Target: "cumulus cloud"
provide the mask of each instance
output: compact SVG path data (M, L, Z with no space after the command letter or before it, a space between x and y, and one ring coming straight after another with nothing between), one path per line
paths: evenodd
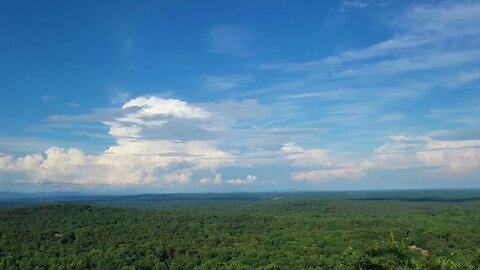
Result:
M443 140L435 139L436 131L429 134L415 136L400 134L389 136L390 141L376 148L371 156L361 159L348 159L345 154L338 153L334 155L325 149L304 149L293 143L285 144L281 149L297 168L311 169L292 173L292 179L300 181L312 181L322 183L335 180L355 180L365 177L370 170L396 170L400 169L425 168L425 176L436 178L457 177L475 177L480 171L480 140Z
M446 176L459 175L465 175L472 174L480 170L480 140L452 141L441 141L429 140L422 151L418 151L416 154L417 159L427 166L438 167L434 171L435 176L442 175Z
M180 100L155 97L139 97L126 102L122 107L104 115L98 112L88 116L66 116L54 119L58 121L98 121L105 124L115 140L114 144L97 154L87 154L77 148L50 147L45 152L16 156L6 154L0 155L0 171L21 174L34 183L57 183L90 186L106 185L113 186L144 185L167 188L187 185L200 176L211 175L198 180L201 185L250 185L256 183L256 176L248 175L244 178L224 179L218 171L228 166L250 167L268 164L279 166L288 166L292 168L291 179L298 181L310 181L321 183L337 180L355 180L363 178L372 170L392 170L423 167L434 177L475 176L480 170L480 139L465 130L431 132L419 135L397 134L389 136L387 141L363 157L354 158L346 153L335 152L324 148L305 148L293 142L285 143L285 139L300 138L307 133L317 134L320 130L300 128L245 129L242 125L243 120L268 115L268 111L253 100L241 101L228 101L217 103L193 104Z
M238 179L233 179L225 180L224 182L227 184L235 185L239 185L252 184L256 182L256 176L247 175L246 179L242 179L236 178Z
M205 185L207 185L211 183L211 179L209 178L203 178L199 180L200 184Z
M287 158L293 161L293 165L304 166L332 166L331 161L332 163L333 158L328 150L324 149L314 149L306 150L299 146L294 143L287 143L280 149L287 154Z
M184 172L177 172L165 175L165 179L167 183L174 184L178 184L176 183L183 185L187 184L189 182L192 175L192 172L186 171Z
M252 184L256 182L256 176L249 175L244 179L240 179L240 178L224 180L222 178L222 174L216 174L214 179L208 178L203 178L200 180L200 184L205 185L213 184L218 185L224 184L233 185L243 185Z
M436 138L433 131L432 135L410 136L403 134L391 136L391 141L379 147L375 150L376 156L373 160L379 167L388 169L407 168L421 167L421 166L430 168L429 175L436 177L457 177L461 176L465 177L474 176L480 169L480 140L443 140Z
M365 170L360 167L349 167L345 168L336 168L317 170L313 170L311 171L294 173L291 177L295 180L301 181L305 180L318 182L322 183L337 179L348 179L350 180L355 179L359 179L365 175Z
M204 119L209 117L210 113L201 108L194 106L188 104L187 102L175 99L164 99L153 96L148 98L144 97L139 97L131 100L125 103L122 107L122 109L137 108L135 112L127 114L127 119L133 119L144 118L154 116L170 116L183 119L198 119L196 118Z
M45 151L44 155L38 154L32 154L16 158L9 155L0 157L0 170L6 171L19 172L23 173L30 177L35 182L69 182L75 184L88 184L92 179L96 173L101 173L102 169L95 163L95 157L86 155L79 149L74 148L68 149L52 147Z
M152 96L135 98L123 104L122 109L101 117L93 116L72 117L66 116L60 119L86 120L91 121L97 119L109 127L109 132L115 139L115 144L98 154L88 155L78 148L68 148L50 147L42 154L34 154L17 157L6 155L0 157L0 171L8 171L24 174L34 182L41 183L49 182L82 185L152 185L161 187L187 184L195 173L213 171L223 166L232 165L236 159L236 155L229 151L222 150L217 139L218 132L226 132L237 120L255 116L245 106L260 107L253 100L237 103L230 101L218 106L225 108L243 108L230 113L220 114L208 105L194 105L177 99L164 99ZM220 176L212 180L213 183L230 183L229 180L223 181ZM253 183L251 177L246 179L246 183ZM198 132L187 137L186 132ZM185 133L177 133L177 128Z
M216 184L222 184L223 182L222 178L222 174L216 174L214 180L213 178L213 183Z
M287 154L287 159L291 160L294 166L306 168L316 168L311 170L292 173L292 179L299 181L312 181L321 183L339 179L355 180L361 178L366 174L366 170L374 166L373 163L366 161L356 163L338 155L333 155L330 151L323 149L311 149L307 150L293 143L287 143L280 149Z

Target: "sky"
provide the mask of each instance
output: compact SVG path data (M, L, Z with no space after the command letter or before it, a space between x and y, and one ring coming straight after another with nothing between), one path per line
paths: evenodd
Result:
M325 1L298 0L212 1L21 1L3 1L0 6L0 189L19 192L68 191L107 193L141 193L349 190L446 188L480 188L480 1L383 1L363 0Z

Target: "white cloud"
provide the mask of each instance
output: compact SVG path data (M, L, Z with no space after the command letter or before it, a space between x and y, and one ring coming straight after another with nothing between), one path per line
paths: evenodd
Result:
M0 171L9 171L21 173L29 177L33 181L39 183L50 182L92 186L99 185L148 185L162 187L187 184L195 173L203 171L213 171L220 167L233 164L236 159L234 154L220 149L218 142L212 137L206 137L200 140L195 138L195 134L190 138L178 138L175 133L176 123L183 123L187 126L196 126L199 131L212 130L228 130L233 123L243 117L250 117L248 109L244 108L246 115L242 115L241 110L231 113L218 115L214 112L209 111L205 106L192 105L180 100L168 99L163 99L156 97L141 97L130 100L123 105L121 111L117 111L109 117L104 116L100 117L101 121L109 127L109 133L115 138L116 143L97 155L87 155L80 150L75 148L68 149L55 147L48 148L43 155L37 154L14 157L9 155L0 157ZM236 102L231 101L219 106L230 108L237 106ZM160 130L171 134L168 139L162 138L162 134L156 134ZM254 102L245 102L238 106L259 106ZM85 116L72 119L82 119L94 120L97 116ZM61 120L73 118L67 116ZM217 178L212 182L218 182Z
M343 71L344 72L339 73L340 76L349 76L369 74L386 75L418 71L431 70L445 68L449 68L453 66L465 65L477 62L480 58L480 50L475 49L471 50L451 51L423 52L413 57L401 57L390 60L383 60L367 66Z
M295 99L318 99L327 101L346 100L350 100L359 98L359 93L353 89L337 89L335 90L319 91L302 93L288 94L281 97L281 99L288 99L286 100Z
M244 179L240 179L240 178L224 180L222 178L222 174L217 173L214 178L215 179L207 178L209 177L200 179L200 184L205 185L215 184L216 185L228 184L229 185L241 185L254 184L256 181L256 176L249 175Z
M177 144L165 141L130 141L120 140L118 145L111 147L99 155L87 155L77 148L67 149L54 147L47 149L44 156L37 154L28 155L16 158L9 155L0 157L0 171L7 171L20 172L29 176L33 181L41 183L46 182L54 182L84 185L101 185L105 184L114 186L123 185L142 185L165 186L165 184L187 184L194 172L204 170L211 170L223 165L230 164L233 159L231 155L200 142L191 142L183 144Z
M430 168L430 175L436 177L453 177L457 176L470 177L480 170L480 140L459 140L451 141L434 139L435 137L431 135L426 135L415 137L411 137L404 135L392 136L392 142L387 143L376 149L377 156L373 161L381 168L391 169L402 168L412 168L421 166Z
M283 152L290 153L299 153L303 152L303 148L299 146L292 142L291 142L283 145L281 149Z
M9 155L0 155L0 171L6 171L20 173L37 183L59 183L91 186L106 185L114 186L145 185L162 188L187 185L195 176L215 172L223 167L232 166L242 166L249 167L261 164L271 164L293 166L292 179L300 181L312 181L320 183L336 180L355 180L366 176L369 171L377 169L387 170L423 167L428 168L432 176L471 176L480 170L480 140L459 138L455 139L441 139L452 132L442 131L413 136L406 134L391 135L388 142L376 148L371 155L363 158L353 158L345 153L334 153L330 150L320 148L306 149L294 143L281 142L288 138L299 138L307 133L319 133L318 129L236 129L232 127L243 119L254 117L265 110L253 100L240 102L230 101L215 104L191 104L179 100L142 97L126 102L121 110L109 115L108 122L105 116L99 118L109 127L109 131L115 139L115 144L98 154L89 155L76 148L50 147L42 154L33 154L16 157ZM201 139L193 137L180 140L178 134L172 133L166 139L156 133L165 134L179 127L171 123L186 123L186 127L197 126L199 131L224 132L233 136L228 140L209 135ZM244 179L240 178L224 179L219 172L212 177L206 177L199 180L201 185L239 185L254 184L257 176L249 175ZM271 143L270 148L283 143L280 150L259 149L267 142ZM96 119L92 116L82 116L73 119ZM344 113L344 108L337 108L337 113ZM251 149L244 150L251 143ZM63 119L72 119L68 115Z
M391 55L401 52L415 58L418 56L422 56L425 52L432 51L432 44L437 44L436 50L440 49L443 52L435 51L434 56L418 61L417 66L421 64L426 67L433 67L447 61L454 63L468 60L458 55L454 54L456 48L447 48L444 44L448 39L468 38L477 43L480 26L480 4L471 2L447 2L436 5L419 5L414 7L403 14L391 20L391 25L396 32L393 38L375 44L367 48L350 50L337 55L324 59L324 63L335 64L345 63L358 60ZM391 62L386 62L381 66L394 68L396 64L403 62L398 60ZM441 58L445 52L450 56ZM404 62L417 62L403 59ZM466 48L463 48L456 53L460 53ZM440 56L440 60L435 59ZM473 45L471 49L476 48Z
M184 172L177 172L165 175L164 178L165 178L167 183L172 184L179 184L184 185L190 182L190 179L192 175L192 172L186 171Z
M312 181L320 183L341 179L348 180L361 178L366 174L366 170L374 166L374 164L368 161L364 161L355 163L337 155L332 155L330 151L323 149L312 149L306 150L293 143L288 143L283 146L281 150L287 154L287 158L293 161L294 166L306 168L318 168L311 170L292 173L292 179L299 181Z
M222 174L216 174L214 179L213 182L213 183L219 185L217 184L222 184L223 180L222 179Z
M200 184L205 185L206 185L210 184L212 180L209 178L204 178L200 179Z
M312 181L322 183L328 182L333 180L344 179L352 180L359 179L365 175L365 170L360 167L351 167L347 168L334 168L318 170L314 170L305 172L301 172L293 173L292 176L293 179L299 181Z
M51 147L45 151L45 156L38 154L34 154L16 158L9 156L0 157L0 170L7 171L20 172L25 174L31 178L34 182L67 182L75 184L87 184L94 179L91 177L98 177L95 173L102 173L101 168L96 166L95 161L95 157L86 155L80 150L75 148L67 149L55 147Z
M232 185L241 185L252 184L256 182L256 176L246 175L248 176L244 179L242 179L236 178L238 179L233 179L225 180L224 183Z
M395 100L407 98L419 98L432 91L448 89L460 89L467 84L475 82L479 79L476 65L480 59L480 29L480 4L473 1L447 1L429 5L414 5L398 14L385 15L385 24L391 28L391 37L377 42L367 47L354 48L320 59L310 59L300 63L262 64L261 68L289 73L296 72L289 80L281 81L275 85L243 94L246 95L255 95L259 93L275 92L296 93L284 95L284 98L302 99L297 102L309 102L311 98L317 98L321 101L330 101L334 98L345 101L370 99ZM348 94L329 89L345 89L349 89ZM345 1L351 3L355 4L359 1ZM383 104L376 104L381 109ZM397 83L392 86L392 80Z
M244 128L241 122L252 118L265 117L269 113L267 109L260 105L254 100L235 101L231 100L215 103L193 104L174 99L165 99L152 96L135 98L124 103L121 109L98 110L88 115L66 115L49 117L49 123L70 124L73 128L77 123L92 122L101 122L109 128L108 133L115 139L115 143L100 153L88 155L79 149L54 147L49 148L42 154L33 154L18 156L6 155L0 157L0 170L21 174L20 178L39 184L48 183L80 185L85 186L146 186L161 189L188 185L196 175L203 175L226 166L250 166L266 156L256 156L258 145L252 145L252 149L238 151L235 147L240 147L253 137L272 143L270 139L262 137L266 135L279 139L294 135L295 131L262 129L253 130ZM251 175L244 178L222 179L222 175L217 173L213 178L202 178L200 184L230 185L254 184L257 178ZM237 144L229 144L230 139Z
M43 95L45 96L41 96L40 99L45 102L58 99L58 97L53 95Z
M110 104L116 105L118 104L122 104L126 102L130 99L130 93L126 91L117 89L115 90L110 91L111 93L110 100Z
M294 143L287 143L280 149L286 153L289 160L292 160L294 165L303 166L331 166L334 158L330 155L330 151L323 149L316 149L306 150L299 146Z
M293 165L297 168L310 169L292 173L292 179L300 181L311 181L322 183L337 180L355 180L366 176L368 171L381 169L382 170L410 169L424 167L426 175L433 178L460 177L467 178L475 177L480 171L480 140L442 140L434 139L437 132L417 136L412 136L405 134L391 135L390 141L375 149L372 156L361 159L352 160L347 159L345 154L338 153L334 155L325 149L312 149L306 150L292 143L284 145L282 151L287 154L287 158L293 161Z
M478 16L480 13L480 3L473 1L446 1L436 5L420 5L415 7L411 10L395 20L395 23L398 27L407 29L408 31L424 33L427 32L433 33L443 36L466 36L476 35L480 32L479 28L480 24L480 19Z
M353 1L343 1L343 6L351 8L365 8L369 6L371 4L365 1L351 0Z
M134 118L131 120L136 120L139 118L155 116L170 116L183 119L194 119L198 118L203 119L210 117L211 115L210 113L201 108L193 106L187 104L187 102L175 99L164 99L153 96L148 98L144 97L139 97L131 100L126 103L122 106L122 109L137 108L138 110L132 113L125 115L128 117L124 119Z
M439 167L433 171L435 176L446 177L444 176L461 175L466 175L476 173L480 170L480 140L452 141L439 141L431 140L426 145L424 150L416 152L416 156L419 161L428 166Z

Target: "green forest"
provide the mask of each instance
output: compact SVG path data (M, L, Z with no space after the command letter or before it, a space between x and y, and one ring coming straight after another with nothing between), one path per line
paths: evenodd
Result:
M424 198L422 194L414 198L399 196L376 194L351 198L339 195L325 196L321 194L293 195L284 194L258 195L233 196L190 198L164 198L158 199L154 196L125 199L26 202L2 204L0 211L0 269L463 269L480 269L480 202L477 198L440 196Z

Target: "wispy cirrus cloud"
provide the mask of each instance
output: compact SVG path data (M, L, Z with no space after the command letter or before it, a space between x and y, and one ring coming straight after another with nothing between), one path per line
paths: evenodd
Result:
M215 53L233 56L250 56L254 55L251 46L252 41L254 40L254 36L249 28L243 25L235 24L224 24L216 27L211 30L208 35L208 39L210 50Z
M222 91L234 89L240 86L245 83L249 82L252 78L252 75L242 74L231 74L222 76L216 75L209 75L203 76L203 82L204 88L208 91Z
M110 96L109 98L110 104L115 105L122 104L129 100L130 96L131 96L129 92L124 90L116 89L110 91Z
M58 97L54 95L44 95L40 97L41 100L45 102L54 100L58 99Z
M344 7L351 8L365 8L369 6L371 4L366 1L353 0L351 1L343 1L342 4Z
M401 120L405 118L405 114L403 113L389 113L378 116L378 120L381 122L389 122Z
M443 122L447 122L463 124L472 127L478 127L480 124L480 97L478 97L473 99L454 106L439 108L433 108L428 112L427 117L438 120Z
M480 12L480 5L472 2L447 2L437 5L417 5L390 20L389 24L392 28L394 33L392 38L382 41L365 48L352 49L320 59L297 63L269 64L261 65L266 69L274 69L286 72L320 70L325 69L335 74L339 72L345 75L352 75L362 70L369 74L378 72L387 73L398 73L413 70L433 69L474 62L479 58L476 44L480 42L478 37L480 22L479 16ZM452 40L464 40L460 45ZM332 70L331 65L341 65Z
M384 129L395 129L394 124L411 125L412 119L407 117L405 112L407 104L414 110L421 110L428 105L427 97L447 95L453 91L472 93L478 86L478 63L480 59L479 47L480 4L469 1L449 1L433 4L416 4L384 16L381 22L391 30L391 37L377 42L369 46L348 49L317 59L308 59L298 62L271 62L260 65L261 71L283 78L267 86L240 93L245 97L255 97L264 95L275 96L277 101L289 102L295 105L292 114L296 114L297 124L301 126L325 125L329 127L333 125L345 128L359 128L356 126L370 126L383 125ZM476 123L476 108L465 109L431 108L429 115L420 115L416 117L441 121L444 115L452 123L472 125ZM299 109L313 106L316 110L305 110Z

